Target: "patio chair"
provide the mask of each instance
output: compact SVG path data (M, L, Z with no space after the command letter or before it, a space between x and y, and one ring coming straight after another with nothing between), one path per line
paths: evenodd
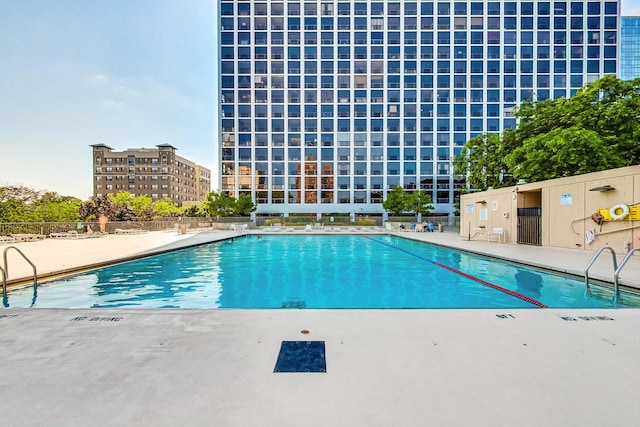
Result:
M13 237L9 236L0 236L0 244L5 244L14 243L15 241L15 239Z
M13 238L15 242L32 242L42 240L44 240L46 236L45 235L37 234L10 234L9 236Z
M487 234L487 241L491 241L491 240L493 236L497 236L497 240L499 243L505 241L505 233L504 228L499 227L495 227L488 233Z
M69 237L67 232L52 232L54 233L50 233L49 236L51 238L64 238Z

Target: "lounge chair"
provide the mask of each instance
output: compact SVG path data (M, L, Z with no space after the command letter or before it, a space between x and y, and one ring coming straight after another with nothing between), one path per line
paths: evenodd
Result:
M307 224L305 227L305 231L307 232L311 232L313 229L311 225L312 224Z
M4 244L13 243L15 242L15 239L13 237L9 236L0 236L0 244Z
M133 229L120 229L118 228L114 230L115 234L139 234L148 232L148 230L131 228ZM184 225L180 228L184 227L184 228L186 232L186 225Z
M500 244L501 240L503 243L505 240L505 233L504 228L496 227L495 227L490 231L492 232L487 233L487 241L491 241L492 236L497 236L497 240Z
M13 238L15 242L31 242L45 239L45 235L35 234L10 234L9 236Z
M387 222L385 224L386 231L391 232L393 232L394 231L391 223Z
M201 223L197 223L197 228L196 230L201 232L202 231L212 231L213 229L212 224L210 223L205 223L199 222Z
M52 238L57 238L74 239L83 238L88 236L84 234L80 234L75 230L70 230L70 231L54 233L50 233L49 237Z

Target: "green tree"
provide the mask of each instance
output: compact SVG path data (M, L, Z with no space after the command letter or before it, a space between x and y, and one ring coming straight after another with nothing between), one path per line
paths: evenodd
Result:
M405 210L405 198L406 198L404 189L401 186L395 185L390 192L387 193L387 198L383 201L382 206L386 211L399 215Z
M41 192L22 186L11 186L7 187L0 187L0 222L36 222L45 221L49 222L76 221L79 219L77 211L80 201L73 197L59 195L54 192Z
M101 213L106 215L111 220L127 220L138 219L147 221L162 217L181 214L182 210L174 204L170 198L166 198L154 201L151 197L145 195L133 196L128 191L120 191L116 193L111 193L105 198L94 198L93 203L86 202L84 208L91 214L86 218L97 218Z
M473 189L484 190L490 186L499 187L511 185L520 178L530 182L587 173L607 169L640 164L640 79L623 81L610 74L598 80L585 86L569 99L561 98L552 100L528 101L521 103L513 114L519 121L517 127L505 130L501 137L484 135L468 141L459 157L454 160L454 173L468 177L468 185Z
M133 196L127 191L119 191L116 193L109 193L107 197L109 198L115 211L115 217L121 217L125 216L131 219L151 220L156 216L154 208L154 203L151 197L145 195Z
M495 134L491 134L487 133L469 140L463 148L460 155L455 158L453 162L454 168L454 174L468 177L467 181L470 188L478 190L485 190L489 187L500 187L512 185L514 181L504 160L505 153L499 136Z
M206 217L207 213L202 209L202 204L199 204L195 205L191 205L183 209L183 214L188 217Z
M0 222L26 222L35 221L35 217L33 213L27 209L27 205L19 199L10 197L11 198L4 198L0 203Z
M113 204L121 205L125 205L129 206L131 203L132 197L130 192L126 191L119 191L116 193L109 193L107 196ZM148 198L150 202L152 200L146 196L140 196L143 198Z
M154 218L161 217L165 217L175 215L182 213L182 210L174 204L170 198L163 198L153 203Z
M234 211L235 199L223 191L218 192L220 193L213 192L209 193L206 200L202 204L203 210L210 216L221 217L233 215Z
M0 203L11 199L15 199L27 204L33 203L41 198L42 193L33 189L23 186L7 186L3 187L0 187Z
M240 194L238 198L235 200L234 209L234 215L246 216L250 215L250 213L255 211L257 208L253 202L251 196L247 194Z
M554 129L547 133L531 137L504 158L513 172L517 176L531 182L558 177L571 176L597 171L621 167L625 165L622 157L613 146L604 144L602 139L596 131L575 127Z
M81 201L77 198L65 196L61 196L54 192L48 192L43 194L41 198L34 203L33 207L38 221L49 222L69 222L78 221L79 219L78 209Z
M416 215L420 214L425 215L429 215L434 207L432 203L431 195L424 190L420 189L421 190L416 190L411 193L405 193L405 200L404 207L406 211L414 212Z
M79 210L79 215L81 219L85 221L90 220L96 220L100 215L104 215L111 221L127 221L136 219L137 217L134 211L125 203L114 201L126 197L123 195L118 198L101 195L99 196L93 196L85 202L80 203Z
M126 205L135 213L137 217L143 220L151 220L155 218L156 214L153 200L149 196L143 195L132 197L127 201L126 200Z
M622 81L610 74L580 89L572 98L527 102L522 103L514 113L520 120L518 127L503 133L504 160L516 179L522 178L531 182L632 165L640 163L640 79Z

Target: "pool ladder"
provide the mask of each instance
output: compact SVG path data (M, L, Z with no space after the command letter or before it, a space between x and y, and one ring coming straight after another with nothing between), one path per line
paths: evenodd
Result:
M615 299L617 299L619 295L619 276L621 271L634 253L640 250L640 248L635 248L629 251L622 260L618 266L617 261L617 257L615 252L613 248L607 246L601 248L594 254L592 258L587 265L585 269L585 285L587 290L589 290L589 275L588 277L589 270L603 251L608 250L612 253L612 259L614 274L613 278L614 282L614 287Z
M14 246L11 246L6 248L3 252L3 267L0 267L0 270L2 274L2 283L3 303L4 307L9 307L8 301L7 290L8 265L7 258L7 252L12 249L16 250L23 258L28 263L30 264L33 270L33 297L31 307L34 305L37 297L37 269L35 265L21 250Z

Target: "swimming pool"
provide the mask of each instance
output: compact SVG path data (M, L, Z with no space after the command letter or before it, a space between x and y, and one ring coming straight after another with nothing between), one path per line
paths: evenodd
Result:
M35 307L66 308L310 308L520 308L551 307L640 307L640 296L624 293L617 303L613 305L613 291L592 285L590 294L586 294L584 281L395 236L337 235L268 235L242 237L185 249L139 260L103 268L44 283L39 286ZM8 301L11 307L30 306L33 295L30 289L11 291Z

